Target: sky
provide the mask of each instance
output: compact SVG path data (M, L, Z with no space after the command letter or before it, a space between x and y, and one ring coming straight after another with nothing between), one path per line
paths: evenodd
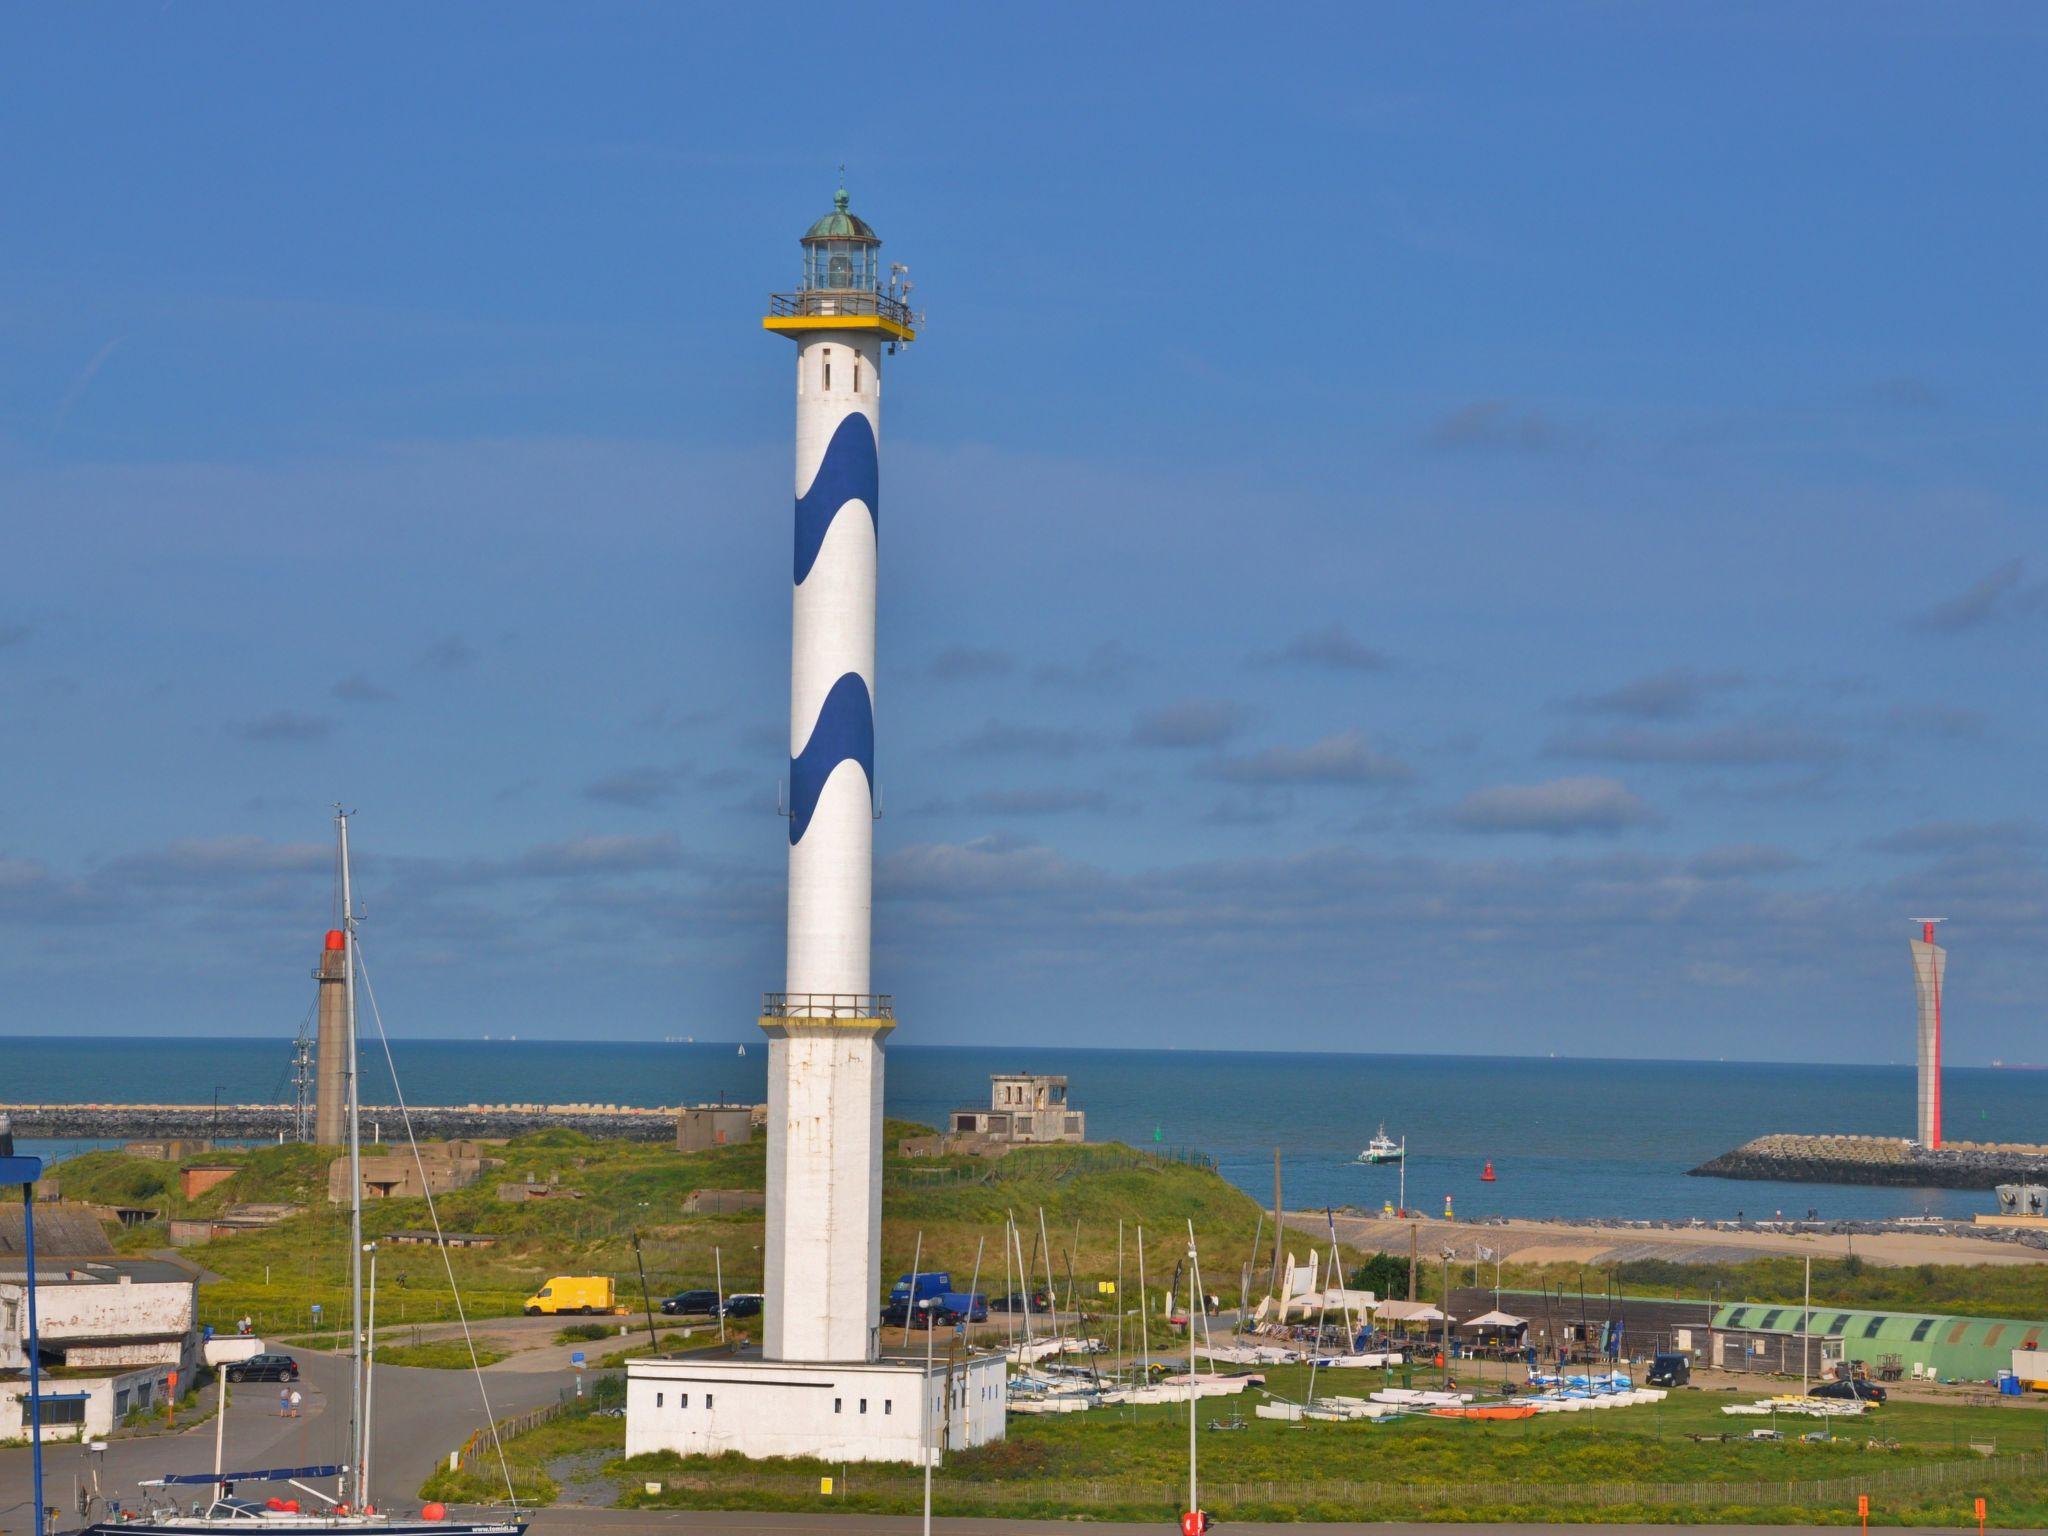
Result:
M758 324L839 182L915 281L923 334L888 366L883 434L875 968L914 1041L1875 1061L1909 1059L1913 919L1946 917L1948 1059L2048 1061L2048 728L2048 420L2042 15L1998 5L1031 7L235 6L16 7L0 19L0 209L0 1034L290 1034L333 901L332 806L352 807L366 958L394 1033L742 1039L782 970L793 396L789 346Z

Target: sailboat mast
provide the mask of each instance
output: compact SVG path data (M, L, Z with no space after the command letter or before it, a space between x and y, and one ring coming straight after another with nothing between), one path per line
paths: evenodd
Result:
M361 1504L364 1437L362 1202L359 1074L358 1065L355 949L356 925L353 908L348 835L348 813L337 807L337 817L343 929L348 947L345 967L346 1039L345 1065L348 1111L348 1141L350 1174L351 1378L349 1433L349 1485L354 1503Z

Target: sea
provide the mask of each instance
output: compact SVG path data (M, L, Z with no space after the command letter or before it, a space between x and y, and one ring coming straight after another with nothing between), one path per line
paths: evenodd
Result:
M954 1108L987 1102L989 1073L1009 1070L1066 1074L1073 1106L1086 1112L1089 1139L1205 1156L1252 1197L1271 1205L1276 1147L1289 1207L1380 1207L1403 1197L1403 1170L1354 1161L1377 1129L1408 1143L1404 1197L1412 1207L1462 1217L1710 1219L1820 1216L1824 1220L1967 1214L1994 1208L1991 1192L1762 1183L1688 1177L1687 1170L1757 1135L1775 1132L1911 1135L1916 1085L1911 1067L1494 1057L990 1047L897 1046L888 1051L886 1109L891 1116L940 1126ZM575 1102L650 1105L765 1099L766 1045L734 1043L393 1040L393 1057L409 1103ZM17 1102L184 1103L287 1101L290 1044L249 1038L142 1039L0 1037L0 1094ZM2044 1075L2036 1071L1953 1067L1944 1073L1946 1126L1952 1140L2041 1140ZM396 1102L386 1064L372 1057L364 1065L364 1103ZM93 1143L24 1143L22 1150L60 1157Z

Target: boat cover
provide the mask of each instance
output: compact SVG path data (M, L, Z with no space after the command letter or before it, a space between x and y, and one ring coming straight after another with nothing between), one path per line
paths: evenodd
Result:
M287 1481L338 1476L345 1469L337 1464L290 1468L194 1474L169 1474L149 1482L144 1486L175 1485L199 1485L226 1482Z

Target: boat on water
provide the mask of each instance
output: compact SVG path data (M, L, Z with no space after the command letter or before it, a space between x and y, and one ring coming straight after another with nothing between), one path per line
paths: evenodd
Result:
M356 912L352 903L347 812L336 810L342 924L340 946L345 952L347 1145L353 1191L349 1230L352 1313L347 1461L326 1464L228 1471L224 1457L229 1384L229 1345L260 1349L262 1341L245 1336L229 1341L209 1341L208 1359L218 1370L221 1398L216 1417L213 1469L209 1472L175 1473L143 1481L144 1508L109 1502L106 1516L82 1528L75 1536L212 1536L216 1533L270 1533L274 1536L319 1533L363 1533L367 1536L525 1536L529 1521L517 1507L477 1519L451 1519L445 1505L428 1501L414 1514L396 1514L376 1508L369 1485L371 1371L374 1337L366 1332L364 1310L360 1100L358 1089ZM289 1487L305 1498L271 1495L259 1500L237 1491L246 1484ZM182 1510L177 1501L186 1490L205 1493ZM331 1495L315 1485L334 1479L338 1489Z
M1377 1132L1358 1156L1356 1161L1365 1164L1387 1164L1401 1162L1405 1157L1405 1137L1398 1143L1388 1136L1383 1122Z

